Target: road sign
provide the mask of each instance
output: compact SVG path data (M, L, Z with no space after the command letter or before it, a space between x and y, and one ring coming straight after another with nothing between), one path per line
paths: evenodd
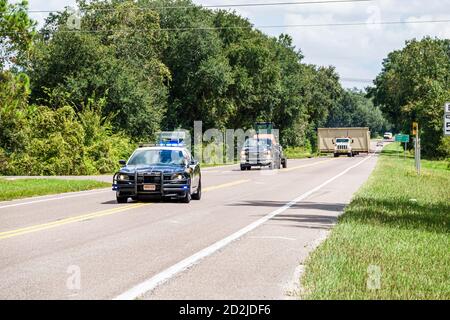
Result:
M395 137L395 141L398 142L407 143L411 140L410 139L409 135L403 134L397 134Z
M450 113L446 114L445 113L444 120L444 135L446 136L450 136Z
M418 124L417 122L413 122L412 127L412 135L416 135L418 132Z
M444 107L444 135L446 136L450 136L450 102L447 102Z

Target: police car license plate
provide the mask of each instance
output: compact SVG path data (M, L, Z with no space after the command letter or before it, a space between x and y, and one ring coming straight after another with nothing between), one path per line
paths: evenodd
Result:
M155 191L156 189L156 185L144 185L143 188L144 191Z

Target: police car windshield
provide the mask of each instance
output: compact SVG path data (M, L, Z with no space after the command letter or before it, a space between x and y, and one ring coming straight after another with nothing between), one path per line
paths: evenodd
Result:
M271 140L269 139L247 139L245 142L244 147L270 147L271 143Z
M182 151L178 150L173 150L163 149L161 150L139 150L135 152L128 162L128 165L134 165L138 166L143 165L182 165L185 158Z
M346 138L344 139L337 139L336 142L339 143L346 143L350 140Z

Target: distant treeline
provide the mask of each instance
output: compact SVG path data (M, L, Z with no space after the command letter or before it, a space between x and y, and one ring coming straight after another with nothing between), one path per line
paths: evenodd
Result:
M256 121L271 121L279 128L282 145L315 150L316 128L324 126L369 126L374 134L389 130L391 121L399 130L411 118L398 118L396 113L404 101L395 97L395 113L393 102L388 97L401 94L392 81L392 75L384 77L389 65L377 79L377 87L370 89L370 96L365 92L343 89L334 67L320 67L304 63L302 52L294 47L290 36L284 34L277 38L270 37L255 29L249 21L232 12L220 10L213 11L193 4L190 0L151 0L79 1L80 16L67 10L50 14L43 28L37 32L34 22L27 15L27 3L10 4L5 0L0 0L0 47L2 51L0 62L0 174L86 174L112 171L118 158L125 157L133 148L136 141L150 140L158 130L191 129L195 120L203 120L203 128L251 128ZM448 42L426 39L427 43L447 48L443 69L448 67ZM448 68L443 86L448 95ZM436 105L444 97L434 97ZM391 93L384 86L393 86Z

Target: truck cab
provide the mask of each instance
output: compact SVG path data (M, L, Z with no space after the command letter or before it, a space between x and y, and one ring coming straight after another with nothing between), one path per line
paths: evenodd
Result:
M334 151L334 157L338 157L343 154L345 154L349 157L353 157L355 154L353 153L352 146L353 141L351 138L347 137L342 137L344 138L336 138L333 142L334 146L335 144Z

